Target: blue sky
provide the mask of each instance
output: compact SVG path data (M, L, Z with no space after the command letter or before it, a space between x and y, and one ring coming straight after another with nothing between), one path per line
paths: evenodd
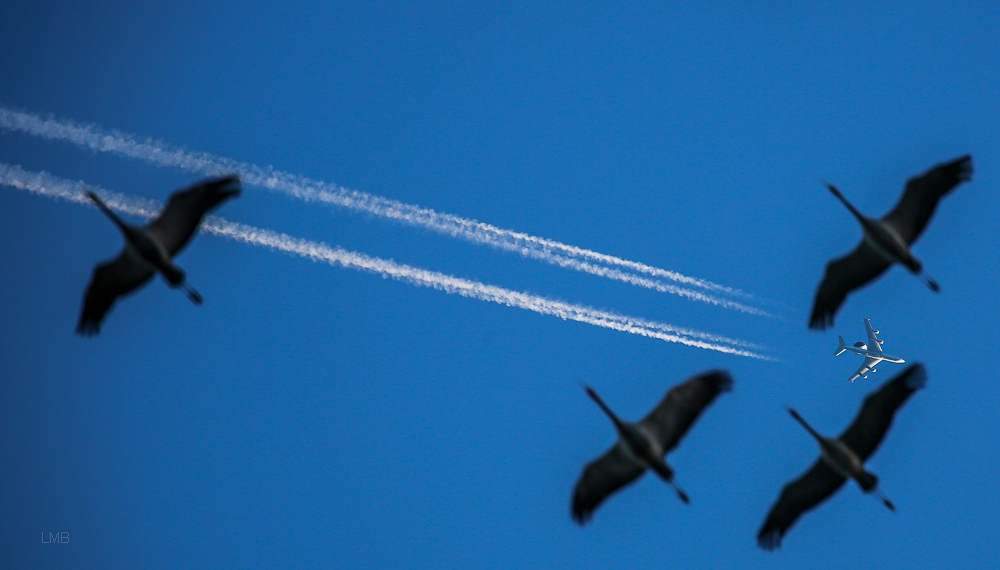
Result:
M202 235L177 259L206 300L199 308L158 280L114 308L96 339L73 334L93 265L116 255L122 245L117 230L94 209L0 185L0 363L0 513L0 556L10 568L511 568L633 568L667 564L687 568L994 567L999 556L997 349L998 214L1000 11L993 2L799 3L616 4L204 3L62 3L0 6L0 108L239 161L632 260L745 291L775 319L576 272L356 210L298 200L254 183L216 212L225 219L476 282L762 345L775 362L686 346L451 294L211 235ZM833 357L837 334L858 341L866 316L882 332L887 352L927 365L929 384L908 402L870 465L899 512L891 513L852 484L794 526L777 554L758 550L754 537L783 484L809 468L819 448L782 408L791 404L822 433L837 434L852 420L864 396L904 367L885 364L866 381L844 382L861 359ZM880 216L894 205L907 178L967 152L974 156L974 178L945 199L914 251L943 288L937 296L899 267L848 299L828 332L805 329L825 263L856 246L861 229L820 183L833 182L865 213ZM625 418L643 417L669 387L712 367L731 371L736 389L715 401L668 460L693 501L683 506L665 484L649 475L609 500L582 530L569 517L570 494L583 466L614 443L614 428L578 386L585 381ZM0 128L0 164L158 201L203 175ZM69 544L41 544L42 533L66 531Z

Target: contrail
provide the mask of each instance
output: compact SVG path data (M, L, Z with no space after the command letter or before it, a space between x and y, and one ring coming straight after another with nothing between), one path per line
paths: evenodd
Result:
M202 231L251 244L278 250L335 266L360 270L419 286L433 288L447 293L518 308L674 343L762 360L775 360L750 349L758 346L742 341L583 306L507 289L437 272L422 269L312 241L215 217L208 217L202 227ZM79 188L83 183L59 178L45 172L28 172L19 167L0 163L0 183L48 197L62 199L81 204L90 204ZM103 195L108 206L124 213L151 219L163 206L156 201L127 196L90 186Z
M245 183L267 188L309 202L326 203L425 228L453 237L503 250L562 267L754 315L776 318L771 312L739 302L725 299L689 288L693 287L755 301L755 296L739 290L667 270L489 224L338 186L334 184L209 154L189 151L164 142L65 120L46 118L0 106L0 127L49 139L70 142L89 149L141 160L160 167L173 167L206 175L240 173ZM686 285L682 286L665 283L662 279ZM644 277L627 271L637 272L654 278Z

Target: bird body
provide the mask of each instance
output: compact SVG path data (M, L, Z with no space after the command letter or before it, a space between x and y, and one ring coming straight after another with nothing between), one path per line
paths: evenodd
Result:
M88 190L86 194L97 207L110 218L120 230L125 240L125 250L122 254L133 256L136 262L142 264L151 272L159 271L167 282L174 286L180 285L185 279L185 272L174 263L164 247L143 227L130 224L123 220L112 210L93 192Z
M947 163L935 166L923 175L908 180L902 197L893 210L880 219L866 217L848 201L837 188L827 182L827 187L844 205L861 224L864 235L862 241L849 255L831 261L828 265L817 293L808 327L821 330L832 324L835 314L850 292L861 287L880 276L894 263L899 263L924 282L934 292L941 290L937 282L924 271L922 263L912 254L911 248L929 222L940 199L962 182L970 179L972 171L971 157L967 155Z
M856 453L841 441L837 439L824 437L813 429L794 409L788 408L792 416L804 426L807 430L819 443L821 451L821 459L835 472L844 479L854 479L865 492L871 491L877 482L877 477L865 469L863 463Z
M882 220L868 217L859 212L839 191L834 185L827 184L828 189L843 203L859 222L863 230L863 241L879 255L884 263L900 263L917 275L922 271L922 265L913 255L907 243L892 225Z
M913 273L918 275L922 270L922 264L914 257L908 245L894 228L878 219L866 218L862 226L864 231L863 240L888 263L900 263ZM936 290L937 284L930 280L933 284L931 288Z
M589 386L584 389L612 421L618 434L618 441L603 455L586 466L574 490L572 516L581 526L592 516L593 512L608 496L637 479L648 469L653 471L662 479L673 487L682 501L687 504L690 497L675 483L673 470L666 462L664 456L676 446L698 416L721 392L731 390L732 378L726 371L712 371L692 378L670 390L654 410L639 422L632 423L621 420Z
M186 280L186 273L172 260L192 238L205 214L225 200L240 195L239 176L227 176L203 181L183 190L174 193L158 217L144 227L126 223L94 193L88 190L87 195L112 221L119 228L126 244L118 257L96 267L86 293L83 307L77 329L78 334L90 336L98 333L102 321L118 297L128 294L149 281L156 273L160 273L172 288L181 287L194 304L202 304L202 297Z
M887 433L897 411L914 392L926 384L926 372L922 364L914 364L866 397L860 411L850 426L835 439L821 436L794 410L789 408L790 413L820 444L821 456L806 473L783 487L778 500L772 507L758 534L758 543L763 549L772 550L780 546L783 537L800 517L829 498L849 479L854 479L865 493L874 493L888 509L895 511L895 506L878 488L878 477L865 469L864 464L876 450Z
M586 386L587 393L605 412L612 420L617 430L619 438L619 443L625 455L630 461L644 469L651 469L667 482L673 485L673 471L665 461L664 457L666 452L653 434L646 430L638 423L632 423L623 421L616 416L597 394L594 390ZM679 496L686 504L689 498L682 490L678 489Z

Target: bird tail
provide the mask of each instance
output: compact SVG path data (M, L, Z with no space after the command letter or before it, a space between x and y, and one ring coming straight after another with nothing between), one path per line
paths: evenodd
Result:
M856 480L859 485L865 493L874 493L877 498L888 508L892 511L896 510L895 506L878 487L878 477L870 472L864 471Z
M835 352L835 356L838 356L844 352L847 348L846 343L842 336L838 336L839 345Z
M172 288L182 288L184 292L194 304L199 305L203 304L203 299L200 293L191 286L186 280L186 275L184 270L174 264L160 268L161 273Z
M173 264L171 264L160 268L161 273L166 281L173 287L178 287L183 285L186 277L185 272L180 268Z
M855 479L865 493L870 493L878 486L878 480L877 476L869 472L865 471Z

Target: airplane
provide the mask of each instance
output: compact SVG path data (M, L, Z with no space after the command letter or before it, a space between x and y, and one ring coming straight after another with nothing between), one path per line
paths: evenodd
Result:
M881 331L873 330L869 319L863 319L867 331L868 345L860 341L851 346L847 346L842 336L838 336L839 344L834 356L838 356L847 350L866 357L861 366L848 380L853 383L858 377L868 378L867 373L876 371L875 366L880 362L884 361L896 363L904 363L904 359L883 353L881 345L885 342L880 340L876 336Z

